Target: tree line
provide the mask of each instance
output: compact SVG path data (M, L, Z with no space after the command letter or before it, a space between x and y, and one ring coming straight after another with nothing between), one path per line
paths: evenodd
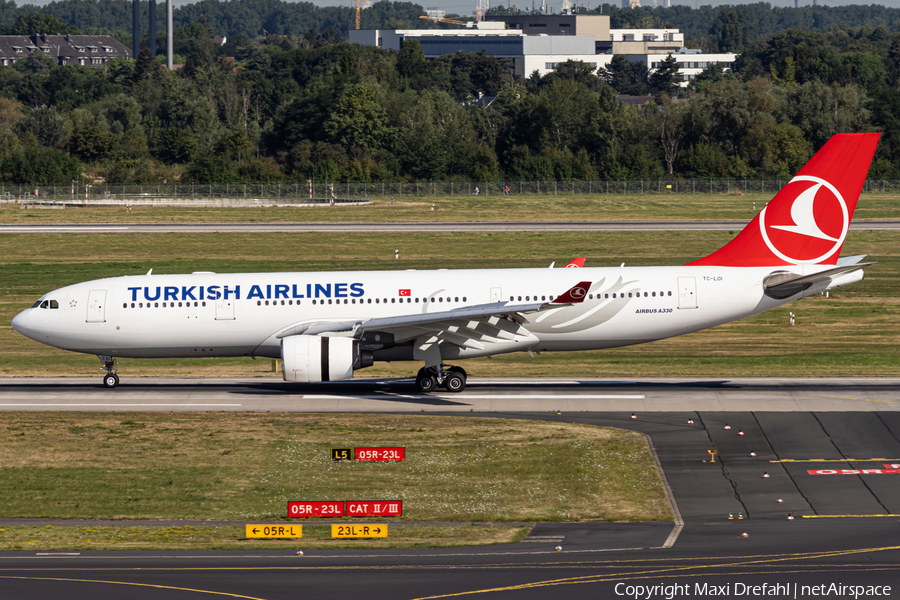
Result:
M170 182L271 182L319 179L352 181L453 179L506 180L782 177L792 175L834 132L884 131L871 174L883 178L900 177L900 34L883 28L851 27L824 33L796 27L746 44L732 72L710 65L686 90L678 87L674 62L666 59L653 75L617 56L607 69L595 71L582 63L565 63L546 76L515 77L509 63L484 54L460 53L428 61L416 40L407 41L399 52L347 44L336 34L308 29L304 34L242 41L226 54L213 41L214 29L203 15L176 30L177 50L184 54L184 68L171 72L145 50L136 60L114 60L102 68L57 65L39 52L0 70L0 181L15 183L60 183L86 176L102 177L111 184ZM653 100L635 105L620 102L619 94L646 95Z

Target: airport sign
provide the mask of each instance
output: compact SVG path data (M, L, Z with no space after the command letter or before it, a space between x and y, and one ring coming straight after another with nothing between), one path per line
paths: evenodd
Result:
M402 516L402 501L397 500L391 501L347 501L346 511L347 516L353 517L394 516Z
M342 517L345 513L344 501L290 501L288 504L288 518L329 517Z
M365 538L388 537L388 526L385 524L362 525L358 524L332 525L332 538Z
M813 475L855 475L878 474L900 474L900 469L892 468L887 468L883 469L832 469L808 470L808 474Z
M247 524L245 527L245 538L302 538L302 525L277 525L255 524Z
M374 447L372 448L355 448L355 460L365 462L400 462L405 460L405 447Z
M331 460L334 462L352 461L352 450L349 448L331 448Z

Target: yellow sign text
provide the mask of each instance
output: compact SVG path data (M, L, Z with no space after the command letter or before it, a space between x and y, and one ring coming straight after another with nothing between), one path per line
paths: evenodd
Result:
M363 538L388 537L388 526L384 524L364 525L356 524L349 524L345 525L332 525L332 538Z

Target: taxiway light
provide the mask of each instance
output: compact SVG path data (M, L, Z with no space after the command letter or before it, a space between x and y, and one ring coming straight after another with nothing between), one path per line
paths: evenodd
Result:
M751 457L756 457L757 455L758 454L752 451L751 452L749 455Z
M789 513L787 517L787 520L794 520L792 513Z
M734 518L733 513L729 513L728 515L728 519L731 520L735 519Z
M770 476L765 470L762 476L764 478L769 478Z
M688 419L687 423L690 424L694 424L694 420L692 419Z
M743 520L743 515L740 511L737 518L740 520Z
M298 556L303 556L304 554L305 553L301 550L298 550L296 554Z
M738 433L738 435L742 436L745 435L743 431L741 430L739 430Z
M731 426L727 424L724 427L725 430L730 430L731 428Z
M783 503L783 499L782 498L778 498L777 501L777 503Z
M743 532L741 535L742 538L748 538L749 536L747 532Z
M632 419L637 419L637 417L635 413L632 413L631 418Z
M555 551L562 551L562 547L561 545L557 545L555 549L557 550Z

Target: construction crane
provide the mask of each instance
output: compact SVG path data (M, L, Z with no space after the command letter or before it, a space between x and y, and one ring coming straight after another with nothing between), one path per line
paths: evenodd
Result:
M419 18L433 21L457 25L466 26L467 22L462 21L453 19L442 18L425 16L420 16Z
M360 0L355 0L355 29L358 30L360 29ZM370 0L365 0L365 8L369 8L370 4Z

